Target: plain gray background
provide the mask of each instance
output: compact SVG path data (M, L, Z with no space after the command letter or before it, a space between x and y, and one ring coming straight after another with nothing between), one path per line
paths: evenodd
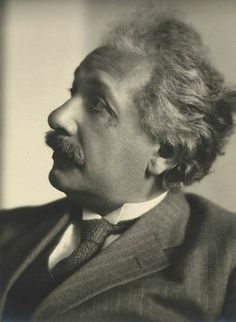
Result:
M134 8L148 1L106 0L44 0L38 1L18 0L1 1L1 71L1 171L1 207L12 207L24 205L39 204L64 196L49 185L47 177L52 164L51 151L44 145L44 133L48 130L47 121L47 115L70 97L67 89L71 86L74 70L87 53L96 47L107 24L126 15L131 15ZM236 43L235 39L236 19L236 1L232 0L193 1L189 0L168 0L166 1L155 1L160 10L167 9L174 11L179 11L186 21L194 25L201 34L210 51L213 62L224 75L228 84L236 84ZM235 212L236 206L236 175L235 171L236 161L236 135L233 135L226 149L226 155L218 159L213 168L211 174L200 183L187 189L196 192Z

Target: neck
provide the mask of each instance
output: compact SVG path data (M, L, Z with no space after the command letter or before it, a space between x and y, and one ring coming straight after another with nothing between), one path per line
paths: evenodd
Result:
M113 211L121 207L126 203L135 203L144 202L152 199L159 196L160 195L166 191L163 190L159 190L157 191L153 191L146 195L132 196L128 197L130 198L112 200L103 198L102 197L93 195L94 196L86 196L81 194L77 195L69 194L67 195L70 200L71 200L79 207L85 208L95 213L97 213L103 216L104 216Z

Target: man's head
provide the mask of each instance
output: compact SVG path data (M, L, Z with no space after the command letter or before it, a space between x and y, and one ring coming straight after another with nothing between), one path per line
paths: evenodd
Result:
M48 137L49 144L69 156L70 161L60 153L55 154L53 167L50 174L50 180L53 185L87 206L87 202L96 208L112 209L128 201L136 201L144 199L163 190L175 187L181 183L189 184L207 174L213 161L222 151L223 144L232 127L232 118L229 104L224 100L225 92L223 78L212 66L207 58L206 51L199 36L193 29L182 22L172 18L156 15L118 26L107 37L100 48L88 55L75 72L71 99L49 115L49 125L55 130L55 134Z
M124 202L144 200L161 190L155 177L151 173L154 167L150 161L151 155L158 155L159 145L158 141L154 143L147 133L142 129L138 111L133 101L134 96L150 77L151 66L139 54L125 50L121 51L108 46L100 48L89 54L77 69L75 75L71 90L71 98L63 105L51 113L49 117L49 125L56 131L48 135L47 140L50 146L54 147L54 164L50 174L50 181L54 186L87 207L91 207L102 212L121 206ZM163 172L163 166L160 157L158 171Z

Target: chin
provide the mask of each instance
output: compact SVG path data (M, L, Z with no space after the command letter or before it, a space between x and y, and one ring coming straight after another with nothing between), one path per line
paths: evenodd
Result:
M77 194L75 195L79 195L82 193L83 189L83 179L78 171L70 170L67 169L66 171L53 167L50 172L48 178L51 185L58 190L66 194L67 196Z
M51 185L58 190L64 192L65 194L69 187L68 188L68 183L66 179L62 173L59 172L61 171L56 171L52 169L49 174L48 178Z

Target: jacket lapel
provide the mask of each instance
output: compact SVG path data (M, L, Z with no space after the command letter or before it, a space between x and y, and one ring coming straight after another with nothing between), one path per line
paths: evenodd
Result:
M70 309L99 294L114 287L140 278L163 269L169 265L169 261L164 249L177 246L183 243L187 223L189 215L189 210L188 205L184 198L181 194L170 194L156 207L146 214L141 217L129 230L81 268L58 287L43 301L33 315L32 320L46 320L63 314Z
M9 248L6 256L4 256L5 262L7 265L2 265L0 274L2 282L0 289L0 320L2 315L7 295L10 289L14 283L18 278L24 271L32 262L45 248L53 239L65 226L69 221L69 213L58 213L48 217L48 218L26 233L17 240L17 248L15 243Z

